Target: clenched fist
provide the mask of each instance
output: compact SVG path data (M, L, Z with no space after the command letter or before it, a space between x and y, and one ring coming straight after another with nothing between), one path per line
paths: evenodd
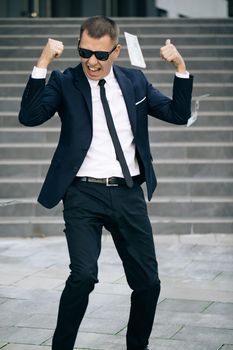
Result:
M181 55L176 48L171 42L170 39L167 39L165 43L165 46L161 47L160 52L160 57L164 60L168 62L171 62L176 67L176 71L180 73L184 73L186 72L186 68L184 60Z
M50 63L56 58L60 57L61 56L64 49L64 46L62 42L49 38L47 43L42 52L40 57L37 62L36 66L40 68L47 68Z

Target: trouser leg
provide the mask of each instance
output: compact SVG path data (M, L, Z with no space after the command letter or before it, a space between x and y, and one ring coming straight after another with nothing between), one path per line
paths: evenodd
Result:
M64 350L62 349L72 350L74 346L78 330L81 322L85 313L88 303L88 298L89 294L94 288L94 282L88 279L84 280L76 281L70 276L67 281L65 287L61 296L59 307L57 325L54 334L52 344L52 349L55 350Z
M97 275L97 262L101 248L101 236L102 226L97 218L91 214L91 209L94 204L83 194L78 192L76 186L72 185L67 194L64 204L65 231L70 258L70 268L71 272L61 296L58 314L57 324L53 338L52 345L52 350L72 350L74 346L78 330L86 310L88 303L89 294L94 289L94 285L98 282Z
M123 202L120 193L114 196L114 202L117 207L117 216L116 223L110 229L117 249L123 263L127 280L133 291L131 297L131 306L127 332L127 350L143 350L148 344L150 334L152 329L156 307L160 291L160 282L158 276L158 270L151 225L148 217L146 205L141 187L139 187L133 189L130 196L124 196L125 200ZM122 191L128 191L126 188Z

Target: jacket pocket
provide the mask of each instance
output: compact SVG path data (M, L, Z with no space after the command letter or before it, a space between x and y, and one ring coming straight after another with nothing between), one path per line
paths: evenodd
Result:
M135 103L136 106L140 104L146 100L146 96L144 97Z

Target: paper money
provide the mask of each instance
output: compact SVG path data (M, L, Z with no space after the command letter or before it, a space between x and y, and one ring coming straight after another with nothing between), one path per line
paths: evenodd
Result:
M198 113L200 105L200 102L201 100L206 98L210 96L210 94L207 94L199 96L196 98L194 111L191 116L188 120L187 125L187 127L189 127L196 121L198 117Z
M141 48L138 41L138 37L135 35L129 34L131 33L124 32L125 37L128 51L129 56L131 64L138 67L142 68L146 68L146 64L142 53Z

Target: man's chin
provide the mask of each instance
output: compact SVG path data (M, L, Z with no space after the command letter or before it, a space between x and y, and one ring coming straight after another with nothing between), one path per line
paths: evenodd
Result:
M95 80L99 80L101 79L103 75L101 71L101 69L96 70L92 70L86 67L85 66L85 70L84 71L86 75L89 79Z

